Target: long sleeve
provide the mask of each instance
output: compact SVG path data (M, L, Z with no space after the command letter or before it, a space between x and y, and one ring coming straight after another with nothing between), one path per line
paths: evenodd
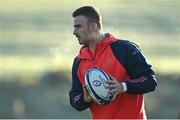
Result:
M138 46L128 41L123 40L119 40L111 44L111 47L113 52L115 56L118 60L123 66L127 72L129 79L127 82L125 82L127 86L127 93L132 94L141 94L150 92L155 90L157 84L155 75L152 69L151 70L151 65L150 65L147 63L145 58L141 52Z
M85 102L83 98L83 89L77 74L77 71L79 63L80 62L78 58L76 57L74 60L73 66L72 69L72 87L69 93L70 101L70 103L76 110L81 111L87 109L89 107L89 103Z

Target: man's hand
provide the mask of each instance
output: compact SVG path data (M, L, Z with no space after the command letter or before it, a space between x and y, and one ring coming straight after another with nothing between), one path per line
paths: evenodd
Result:
M106 82L107 83L109 84L105 87L108 89L110 89L110 92L114 94L114 99L116 96L116 95L123 92L123 88L122 84L117 81L112 75L108 74L110 78L111 79Z
M83 90L84 94L83 99L84 97L84 101L90 103L92 99L89 94L85 86L83 86Z

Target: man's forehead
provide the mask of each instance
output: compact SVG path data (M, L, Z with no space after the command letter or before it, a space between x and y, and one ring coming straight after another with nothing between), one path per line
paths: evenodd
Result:
M81 15L74 17L74 23L80 24L83 23L87 22L87 18Z

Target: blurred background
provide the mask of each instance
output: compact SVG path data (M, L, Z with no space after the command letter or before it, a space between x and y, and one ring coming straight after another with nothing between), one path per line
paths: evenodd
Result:
M73 30L73 18L70 16L75 9L84 5L93 5L98 8L102 14L104 32L109 32L118 38L130 40L138 44L147 58L149 63L151 63L157 76L158 85L156 92L150 93L145 95L145 100L146 110L148 118L180 118L180 96L179 92L180 88L180 6L180 0L0 0L0 118L61 118L65 119L76 118L91 118L89 111L78 112L70 106L68 94L71 87L71 68L74 57L76 56L80 47L76 39L72 34Z

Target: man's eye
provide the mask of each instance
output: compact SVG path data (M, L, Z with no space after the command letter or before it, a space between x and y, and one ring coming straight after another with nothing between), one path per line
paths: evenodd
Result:
M80 28L82 26L80 25L74 25L75 28Z

